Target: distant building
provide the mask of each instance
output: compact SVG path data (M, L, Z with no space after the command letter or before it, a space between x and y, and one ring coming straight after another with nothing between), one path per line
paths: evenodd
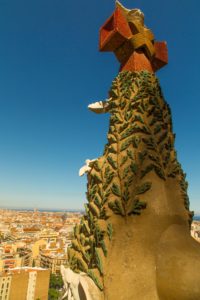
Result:
M40 266L43 267L50 269L51 273L54 274L60 274L60 269L61 265L67 265L68 261L67 256L66 254L54 255L56 254L47 254L41 253L40 262Z
M191 229L191 235L196 241L200 242L200 221L199 221L196 220L192 222Z
M5 274L1 276L0 277L0 300L8 300L10 299L10 295L11 279L12 279L11 275L7 275Z
M50 275L50 271L45 269L37 268L16 268L0 275L0 300L34 300L38 299L43 300L48 300L49 279Z
M39 235L39 239L41 239L49 243L50 242L56 242L58 238L58 235L60 235L56 232L52 230L43 230Z
M40 265L41 267L50 269L52 274L59 274L60 272L60 266L63 265L67 265L68 261L68 257L62 244L62 242L57 243L52 242L44 247L40 248L40 255L39 253L40 261Z
M19 267L32 266L32 252L30 249L23 247L16 247L16 245L14 244L5 244L0 247L0 272L6 271L12 268Z
M33 243L32 243L31 247L32 253L33 260L34 259L38 258L39 254L39 251L40 247L45 247L47 245L47 241L45 240L39 239L41 240L38 240Z

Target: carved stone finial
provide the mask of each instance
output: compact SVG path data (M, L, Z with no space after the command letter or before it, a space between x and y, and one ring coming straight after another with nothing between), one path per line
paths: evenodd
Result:
M152 31L144 25L144 14L138 9L127 9L118 1L116 1L116 8L113 14L103 25L100 30L100 51L113 51L121 65L120 71L126 70L127 71L137 71L146 70L152 72L154 72L167 64L168 59L166 43L164 42L156 42Z

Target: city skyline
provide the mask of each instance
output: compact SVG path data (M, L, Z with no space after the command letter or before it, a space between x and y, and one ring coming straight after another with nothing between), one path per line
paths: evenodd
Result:
M111 83L118 71L119 65L112 53L98 53L99 28L114 9L114 1L94 1L58 2L42 0L29 3L22 0L17 2L0 0L0 102L1 106L0 113L1 138L0 149L0 202L2 206L35 208L83 209L86 202L86 177L79 178L78 173L87 158L92 159L98 157L103 153L108 127L109 115L97 116L88 111L87 105L93 102L105 99ZM199 137L200 125L198 121L199 99L200 93L198 89L199 81L199 35L200 21L198 17L199 2L196 0L179 2L170 0L166 3L155 0L148 2L144 0L133 1L128 0L121 2L128 7L138 7L144 12L146 25L154 31L156 40L167 40L169 54L169 65L157 73L164 95L172 110L172 117L176 139L175 146L189 185L189 193L191 210L200 211L199 169L200 159L198 152L200 141Z

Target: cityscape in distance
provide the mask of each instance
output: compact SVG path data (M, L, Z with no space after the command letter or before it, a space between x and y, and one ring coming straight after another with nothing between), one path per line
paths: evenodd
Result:
M61 266L68 267L68 257L67 250L71 245L74 235L74 227L79 224L84 213L82 210L53 209L21 208L14 207L10 208L0 207L0 289L2 292L2 299L20 300L23 295L21 290L16 291L16 287L20 284L23 288L24 296L31 292L38 297L33 299L61 299L64 293L63 283L61 273ZM191 228L191 236L198 242L200 242L200 212L195 212ZM36 284L32 283L35 277Z
M20 289L16 294L16 286L20 284L23 288L23 292L26 296L31 290L37 299L58 299L64 292L60 266L68 266L68 261L67 248L69 247L74 236L74 228L80 221L83 212L79 211L65 210L61 211L44 209L16 208L10 209L0 208L0 287L2 299L10 299L17 300L22 299L23 295ZM33 284L33 278L35 278L36 284Z

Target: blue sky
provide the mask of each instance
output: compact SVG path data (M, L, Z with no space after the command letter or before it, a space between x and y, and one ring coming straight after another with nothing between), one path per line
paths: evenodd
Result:
M117 74L119 66L113 54L98 52L99 28L114 10L114 0L88 0L82 1L56 0L0 0L0 191L0 204L6 206L17 206L55 208L83 208L86 189L86 178L78 178L78 171L87 158L95 158L101 155L105 144L108 127L108 115L95 115L87 110L87 105L92 102L105 99L112 81ZM199 56L200 36L199 0L170 0L166 1L150 0L124 0L123 4L128 8L139 7L145 14L145 23L154 33L157 40L167 40L169 52L169 65L157 72L166 100L171 105L178 157L189 181L189 194L192 209L200 211L200 154L200 124L199 120L200 98Z

